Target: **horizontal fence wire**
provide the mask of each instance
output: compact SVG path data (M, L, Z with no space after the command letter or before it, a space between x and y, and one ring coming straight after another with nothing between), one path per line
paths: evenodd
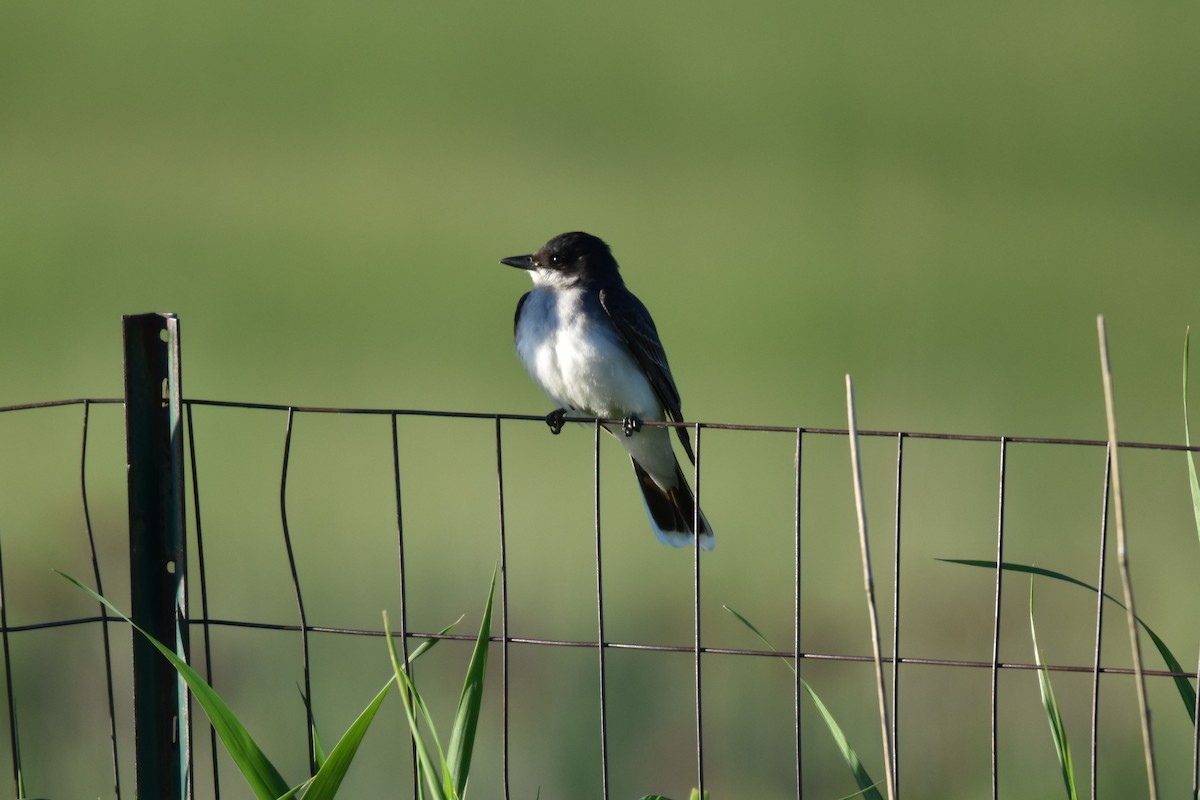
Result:
M200 614L191 616L187 623L202 632L207 679L214 681L210 642L213 628L292 632L301 634L310 768L315 771L312 717L313 692L308 639L310 634L385 637L382 629L309 624L287 521L287 488L294 417L301 414L373 415L390 417L400 606L399 630L395 632L407 660L410 640L474 641L474 635L412 630L409 626L404 527L397 420L406 416L494 421L499 538L500 634L489 636L501 653L502 777L503 797L509 797L510 645L596 649L599 669L600 780L602 797L609 798L610 753L607 708L613 687L607 686L606 652L637 651L686 654L693 660L696 782L702 789L705 775L702 657L794 658L798 662L873 663L872 655L806 651L801 646L801 459L805 437L848 437L848 430L840 428L697 422L682 423L645 421L646 426L691 428L696 438L693 480L699 516L701 433L706 430L778 433L794 437L795 474L794 545L795 567L793 645L785 650L719 647L703 643L700 636L701 574L698 550L693 548L693 643L680 645L610 640L606 633L600 502L600 427L621 424L621 420L571 418L594 427L594 511L597 638L589 640L511 635L509 630L507 553L502 423L545 423L540 415L385 408L324 407L185 398L188 455L192 476L192 515L197 551ZM280 481L280 517L300 623L256 622L210 616L200 496L203 481L197 467L193 407L207 407L279 412L287 417ZM998 515L995 543L996 563L1004 563L1006 486L1009 448L1013 443L1108 449L1107 440L1051 437L1031 437L859 429L857 436L895 441L895 516L893 532L892 651L881 658L891 668L890 731L896 751L892 776L899 786L901 664L990 670L992 797L999 795L998 674L1002 669L1092 674L1089 750L1091 798L1096 796L1099 680L1102 675L1134 675L1134 669L1100 664L1111 461L1105 460L1099 540L1100 554L1093 663L1087 664L1046 664L1001 660L999 653L1003 569L994 569L995 589L990 661L901 655L901 517L907 440L995 443L999 446ZM102 607L99 615L10 625L0 530L0 645L3 651L14 787L19 786L16 682L11 653L13 635L56 628L100 626L105 655L115 797L121 797L114 688L109 630L114 621ZM87 504L88 419L92 405L124 403L121 398L82 398L0 406L1 414L81 405L84 424L80 454L80 496L97 589L104 586ZM802 677L798 667L794 686L795 778L797 797L802 794L801 719ZM1200 446L1122 441L1119 448L1200 453ZM214 797L220 797L216 735L210 730ZM1197 672L1146 669L1144 675L1166 678L1197 678ZM1200 750L1200 725L1193 725L1193 750ZM416 748L409 751L416 794Z

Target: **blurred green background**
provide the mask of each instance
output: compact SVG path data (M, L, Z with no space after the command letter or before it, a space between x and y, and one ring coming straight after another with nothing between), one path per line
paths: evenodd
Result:
M1094 315L1108 317L1122 439L1181 442L1180 367L1184 326L1200 322L1200 109L1195 3L649 4L59 4L20 2L0 7L0 405L122 392L119 315L159 309L181 315L187 397L316 405L539 413L550 410L511 352L512 311L528 277L496 263L573 228L608 239L631 286L654 312L691 420L844 427L843 374L854 374L863 428L1039 436L1104 437ZM380 608L399 609L388 418L297 416L288 506L311 623L377 628ZM992 584L987 573L935 563L933 557L994 557L999 446L910 441L905 458L902 650L912 656L990 660ZM512 423L502 427L512 636L595 638L591 431ZM492 423L402 417L399 423L411 626L436 630L463 613L474 626L498 551L495 432ZM705 561L704 639L715 646L757 646L720 604L745 612L782 647L791 647L795 436L705 431L703 497L721 544ZM213 617L295 622L278 521L283 415L198 407L194 418ZM90 575L78 491L81 408L0 414L0 524L10 625L95 612L48 570ZM13 636L28 788L45 797L111 797L97 635L72 628ZM513 797L599 797L595 651L512 646L509 666ZM705 660L706 784L716 798L794 796L791 674L771 661L714 656ZM690 658L613 650L609 659L611 796L684 795L695 780ZM620 449L603 441L601 466L608 638L686 644L691 641L691 558L654 542ZM803 650L869 653L844 439L814 436L804 440ZM988 797L988 672L914 666L901 673L901 790L913 797ZM1095 580L1103 451L1023 445L1009 450L1006 556ZM1196 544L1180 456L1136 451L1126 464L1139 608L1186 663L1194 665ZM220 629L213 644L215 681L296 781L305 768L296 638ZM1032 672L1002 674L1001 795L1052 796L1059 779ZM88 460L90 507L112 596L127 601L121 408L93 408ZM316 636L314 700L328 738L344 728L388 675L379 641ZM1105 795L1133 796L1143 787L1131 682L1113 675L1104 684L1099 772ZM860 665L805 662L805 671L881 778L870 669ZM1043 585L1038 634L1053 663L1091 663L1093 602L1084 592ZM408 796L406 745L396 706L365 745L348 796ZM890 588L895 443L864 444L879 583ZM1189 726L1167 681L1151 681L1166 797L1190 787ZM809 706L803 734L805 796L838 798L854 788ZM472 796L500 797L498 670ZM452 704L469 649L442 646L421 675L439 708ZM1026 581L1008 582L1001 658L1027 663ZM1055 677L1085 774L1089 677ZM1119 619L1111 618L1105 662L1128 664ZM131 744L122 730L123 784L132 793ZM223 797L246 796L223 761Z

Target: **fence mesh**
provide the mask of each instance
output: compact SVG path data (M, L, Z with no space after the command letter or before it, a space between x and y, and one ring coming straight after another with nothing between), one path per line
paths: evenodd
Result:
M299 692L311 699L316 730L332 741L388 674L378 611L390 607L401 646L430 639L469 643L492 565L499 569L485 728L471 793L481 797L682 795L700 782L715 797L844 796L856 788L802 682L819 692L880 785L883 777L866 615L856 558L845 429L693 423L698 459L692 480L720 543L712 554L664 549L650 535L619 448L607 446L595 421L550 438L539 416L390 409L326 408L186 399L192 660L299 780L312 766L313 736ZM1037 629L1076 741L1078 770L1092 797L1136 794L1143 785L1130 666L1117 607L1101 599L1114 579L1108 516L1110 481L1106 442L1093 440L861 430L878 593L888 614L883 637L897 793L917 797L1050 795L1059 778L1038 697L1029 633L1030 575L993 567L1002 561L1067 574L1101 592L1047 578L1037 580ZM128 598L119 399L81 399L0 407L3 497L0 513L0 630L6 687L8 758L15 794L130 797L129 632L49 573L47 565L89 580L121 606ZM1183 446L1122 442L1132 489L1134 569L1140 612L1186 665L1195 651L1195 533L1189 527ZM1164 797L1195 789L1196 726L1180 702L1196 672L1150 660ZM348 796L416 796L413 755L398 720L369 736ZM191 741L196 797L246 796L235 771L201 717ZM414 674L436 708L452 705L468 646L460 643ZM772 640L766 646L721 606L743 613ZM80 722L69 746L54 734L65 718ZM468 619L450 633L437 632L463 612ZM799 664L795 677L778 663L783 655Z

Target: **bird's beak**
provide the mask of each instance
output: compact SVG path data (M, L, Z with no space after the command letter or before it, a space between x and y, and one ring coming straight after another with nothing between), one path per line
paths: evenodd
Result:
M528 270L532 270L536 269L532 255L522 255L500 259L500 263L510 266Z

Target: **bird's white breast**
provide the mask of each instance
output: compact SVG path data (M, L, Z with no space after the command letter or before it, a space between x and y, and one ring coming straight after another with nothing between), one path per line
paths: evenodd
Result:
M516 351L530 374L554 402L567 409L607 418L638 417L645 420L662 419L662 409L650 383L626 348L604 312L597 306L585 315L585 291L577 288L556 289L536 287L528 296L522 308L516 331Z

